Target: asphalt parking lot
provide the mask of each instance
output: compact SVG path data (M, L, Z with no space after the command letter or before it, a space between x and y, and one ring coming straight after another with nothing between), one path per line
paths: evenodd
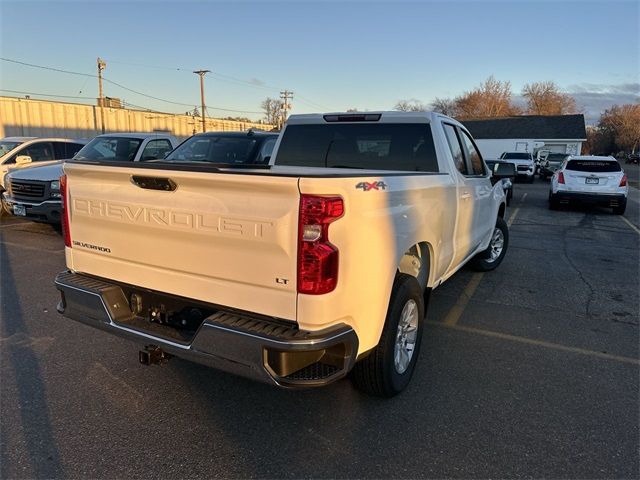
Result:
M64 267L63 240L51 227L5 218L0 228L1 294L1 404L0 461L2 478L65 477L79 478L278 477L432 477L639 478L639 324L640 206L639 191L633 188L624 218L603 209L577 208L549 212L547 205L548 184L538 180L532 185L516 184L507 217L511 224L510 252L498 270L481 275L465 268L433 293L419 362L413 382L403 394L389 401L362 396L346 381L313 391L283 391L175 359L162 368L139 365L136 345L62 318L54 310L59 297L51 281Z

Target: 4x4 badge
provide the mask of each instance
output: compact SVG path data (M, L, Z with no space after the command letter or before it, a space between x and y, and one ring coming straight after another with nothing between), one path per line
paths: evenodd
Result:
M377 181L373 182L361 182L356 185L356 189L362 189L363 191L378 190L384 190L388 187L387 186L383 181Z

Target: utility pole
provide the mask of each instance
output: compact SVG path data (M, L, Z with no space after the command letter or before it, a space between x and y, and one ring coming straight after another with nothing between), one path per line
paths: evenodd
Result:
M288 110L293 107L289 102L290 99L293 99L294 92L286 90L280 92L280 98L283 100L282 105L281 128L283 127L288 115Z
M102 72L106 67L107 64L99 57L97 59L98 76L99 84L99 100L101 123L101 130L103 135L105 132L105 125L104 108L104 104L103 85Z
M192 72L200 76L200 81L201 101L202 131L204 132L206 131L205 110L204 84L204 75L211 72L208 70L200 70Z

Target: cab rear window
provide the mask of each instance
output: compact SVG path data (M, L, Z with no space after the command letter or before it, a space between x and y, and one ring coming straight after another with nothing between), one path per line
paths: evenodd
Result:
M593 161L571 160L567 164L566 169L568 170L584 172L620 172L622 169L618 162L614 160Z
M368 124L342 123L343 124L290 125L285 129L277 155L276 164L291 166L386 170L433 172L439 172L430 124Z

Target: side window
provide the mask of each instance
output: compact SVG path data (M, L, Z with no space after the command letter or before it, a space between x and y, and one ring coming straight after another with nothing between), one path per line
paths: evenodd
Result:
M67 145L63 142L53 142L53 145L56 159L66 159L66 151L65 146Z
M264 141L256 158L254 163L259 164L266 164L265 157L271 157L277 138L270 138Z
M482 158L471 138L467 132L461 129L460 130L466 155L469 160L469 163L472 169L472 175L485 175L485 171L483 163Z
M75 143L67 143L66 146L66 158L69 159L73 158L84 146L83 144Z
M54 154L53 146L51 142L38 142L38 143L31 145L27 147L16 155L26 155L30 156L33 162L46 161L55 159Z
M461 145L455 130L455 127L449 124L443 124L444 129L448 144L451 151L455 166L463 175L468 175L467 166L464 157Z
M168 139L156 139L148 142L142 153L141 160L146 160L163 159L167 153L174 149Z

